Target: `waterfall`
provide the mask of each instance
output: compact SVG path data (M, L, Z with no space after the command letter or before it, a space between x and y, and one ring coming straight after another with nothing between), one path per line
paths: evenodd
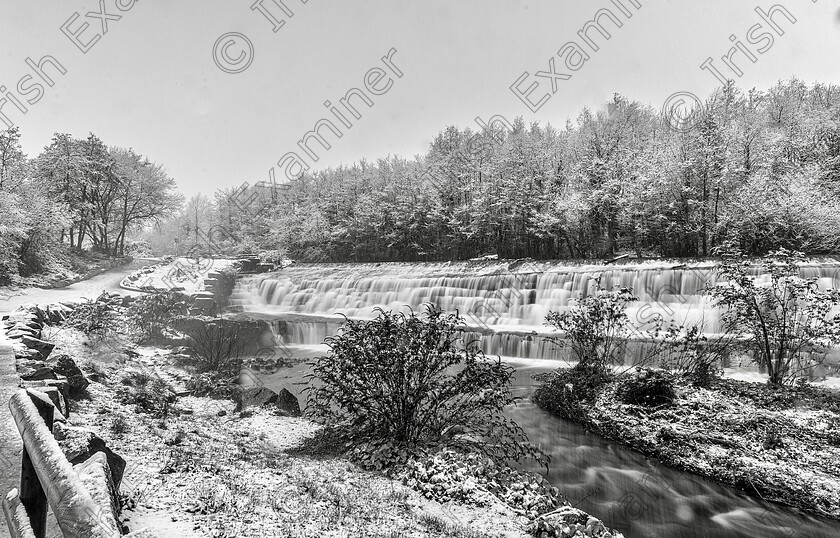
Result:
M339 264L299 264L276 273L243 277L238 282L229 302L248 313L285 321L278 333L286 343L319 344L325 337L335 333L343 320L342 315L352 318L374 318L376 308L405 312L422 310L424 303L433 303L447 311L457 310L465 319L469 328L468 339L476 339L486 354L531 358L564 358L564 351L547 339L556 333L543 322L549 311L564 311L574 304L573 299L586 297L598 285L603 288L630 287L638 300L628 307L627 313L635 326L643 327L658 315L668 322L684 325L700 324L707 333L721 332L719 314L703 290L717 283L712 262L678 264L659 261L630 265L561 265L556 263L527 261L510 263L498 262ZM802 277L816 278L821 289L840 286L840 262L832 261L810 263L801 268ZM642 346L627 345L626 360L632 362L645 353Z

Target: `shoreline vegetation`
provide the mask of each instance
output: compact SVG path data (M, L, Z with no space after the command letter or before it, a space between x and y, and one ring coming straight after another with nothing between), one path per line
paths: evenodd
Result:
M764 500L780 502L823 517L840 520L840 391L809 383L817 366L825 373L830 349L840 344L840 291L819 286L817 278L803 278L800 268L807 260L801 253L781 250L765 255L761 261L748 261L734 256L726 257L714 266L719 282L703 291L721 315L722 334L704 335L702 325L678 326L658 317L648 326L663 336L660 343L634 371L616 372L617 348L637 327L625 312L636 299L629 288L604 289L596 279L589 294L572 302L567 311L550 313L545 320L564 334L557 344L569 347L578 364L543 375L532 400L542 408L670 466L732 486ZM725 357L744 357L768 375L765 385L728 379L721 376Z
M698 387L680 375L641 369L623 377L617 376L603 383L592 397L586 397L574 380L573 369L561 369L538 377L541 384L533 398L536 404L558 416L572 421L599 435L653 458L663 464L737 488L765 500L783 503L823 517L840 520L840 390L808 386L771 388L759 383L718 378L708 387ZM628 383L654 375L675 388L673 401L652 405L635 402L625 394Z

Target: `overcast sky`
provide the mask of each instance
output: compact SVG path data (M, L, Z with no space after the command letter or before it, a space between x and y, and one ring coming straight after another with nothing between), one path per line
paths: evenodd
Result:
M805 80L840 83L838 4L825 0L787 0L784 4L758 0L638 0L565 1L461 0L308 0L265 0L258 6L274 16L274 23L252 6L254 0L103 0L105 16L85 15L100 11L100 0L5 0L0 27L0 82L27 111L24 115L8 97L0 111L21 128L26 153L36 156L58 130L82 138L92 131L109 144L130 147L165 165L186 195L267 179L272 168L283 178L277 161L290 151L306 156L296 143L324 117L340 125L323 103L336 104L352 87L362 89L373 103L372 109L355 99L359 120L340 108L351 125L327 152L316 145L318 161L304 160L315 168L396 154L408 157L425 152L433 136L448 124L475 127L474 118L499 114L561 126L585 107L599 107L616 92L659 108L669 95L682 90L704 96L719 84L711 71L699 67L708 58L743 87L763 89L794 74ZM63 76L50 66L43 68L55 84L40 96L31 86L39 80L24 60L37 60L51 54L67 71ZM602 7L610 10L623 26L599 19L612 36L607 40L593 28L587 33L597 52L577 33ZM220 41L216 56L226 69L240 73L225 73L214 61L214 43L230 31L246 36L254 48L250 64L241 42ZM755 63L739 52L732 58L743 74L737 77L720 59L737 42L754 55ZM797 21L792 24L778 8L774 16L775 30L754 11L782 5ZM519 90L535 103L549 96L536 113L510 87L522 76ZM561 58L557 51L572 41L590 58L581 64L569 48ZM538 71L548 72L552 56L557 77L535 76ZM372 76L374 95L364 84L368 72ZM30 74L22 89L30 93L17 92L18 82ZM390 67L381 59L393 49ZM578 68L574 73L564 66L567 60ZM772 42L761 34L772 30Z

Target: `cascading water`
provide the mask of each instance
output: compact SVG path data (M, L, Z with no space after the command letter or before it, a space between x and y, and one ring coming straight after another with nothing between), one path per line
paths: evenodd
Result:
M486 354L535 359L564 359L567 352L546 338L557 334L543 323L549 311L563 311L569 308L573 299L583 298L597 286L608 289L619 287L631 288L638 300L630 305L626 312L640 332L625 348L624 363L635 364L646 355L645 330L657 316L679 325L700 325L705 333L721 332L719 314L703 291L717 283L711 262L683 265L654 262L637 265L562 265L538 262L510 263L461 262L432 264L381 263L377 264L308 264L293 266L278 273L240 278L230 302L245 312L284 321L283 328L277 334L285 343L314 345L336 332L345 316L352 318L371 318L377 308L396 311L421 310L424 303L433 303L447 311L459 310L469 326L466 340L476 340ZM840 286L840 263L831 261L807 265L801 270L804 277L817 278L822 289ZM759 274L760 281L769 277Z

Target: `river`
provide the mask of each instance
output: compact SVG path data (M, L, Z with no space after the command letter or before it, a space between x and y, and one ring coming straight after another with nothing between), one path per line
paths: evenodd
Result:
M569 299L592 290L591 278L601 276L602 283L632 287L639 300L630 315L638 320L655 311L679 322L704 322L713 331L718 320L702 296L702 286L715 283L708 264L676 268L664 265L617 267L577 266L567 268L533 265L520 273L495 264L328 264L296 267L277 274L242 278L232 296L232 303L253 317L273 320L275 335L288 353L309 357L327 350L320 342L341 325L337 313L359 318L372 317L374 306L396 310L418 309L429 300L447 309L459 309L481 339L485 353L500 355L516 368L515 392L523 401L506 411L552 459L548 477L573 503L631 537L769 537L840 537L840 522L813 517L796 509L763 501L744 492L665 466L537 408L529 399L536 385L531 375L561 367L556 350L534 342L547 330L540 323L546 312L568 307ZM299 367L262 378L271 389L287 388L300 394L299 380L305 371ZM840 265L835 262L806 267L806 275L818 278L822 288L840 284ZM630 351L625 360L632 362L636 354Z

